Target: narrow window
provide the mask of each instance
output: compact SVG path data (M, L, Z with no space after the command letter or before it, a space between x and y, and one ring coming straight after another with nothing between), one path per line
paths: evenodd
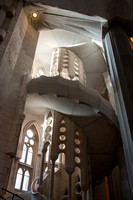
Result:
M26 164L31 165L32 164L33 150L31 146L30 148L29 146L28 151L27 157Z
M20 168L19 167L17 174L17 176L15 186L16 189L21 189L22 180L23 174L23 170Z
M26 170L24 174L24 178L23 183L22 190L27 191L28 190L29 182L30 175L28 170Z
M48 146L46 155L45 160L47 163L49 160L49 156L50 146Z
M22 158L21 156L20 162L26 163L25 162L26 156L27 148L26 144L24 144L23 147Z

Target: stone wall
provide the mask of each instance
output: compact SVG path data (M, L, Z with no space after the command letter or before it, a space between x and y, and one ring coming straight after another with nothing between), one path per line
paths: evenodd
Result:
M28 79L27 75L31 70L35 51L38 38L38 33L29 25L25 14L24 13L23 8L22 1L18 1L8 1L8 5L1 5L1 11L0 9L1 15L1 28L7 33L3 39L0 43L0 104L0 126L1 124L0 137L0 187L6 187L7 181L8 183L8 178L12 161L12 157L15 156L18 142L21 125L24 117L23 113L25 100L26 96L26 86ZM15 10L15 14L11 17L7 16L7 6L12 6Z

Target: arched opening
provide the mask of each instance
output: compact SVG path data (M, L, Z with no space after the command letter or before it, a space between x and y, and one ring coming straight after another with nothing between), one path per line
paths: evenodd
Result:
M33 179L34 169L35 171L34 167L36 162L37 157L38 145L38 134L36 129L34 125L29 123L28 127L27 124L22 131L23 137L22 136L23 140L22 142L23 144L23 148L21 156L18 163L18 167L15 184L15 188L16 190L27 191L30 189L30 185Z

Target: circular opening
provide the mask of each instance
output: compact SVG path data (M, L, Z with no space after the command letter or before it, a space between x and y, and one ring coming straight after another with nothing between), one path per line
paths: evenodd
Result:
M60 132L65 132L66 130L66 128L65 127L61 127L60 130Z
M65 144L60 144L59 147L59 149L63 150L64 148L65 150Z
M62 135L58 138L62 141L64 141L66 138L66 136L64 135Z
M76 139L74 140L75 142L75 144L79 145L80 144L80 140Z
M27 130L27 135L30 139L31 138L33 137L33 133L32 130L28 129L30 130Z
M30 142L31 145L34 145L34 140L31 139Z
M75 157L75 161L78 165L80 162L80 158L79 157Z
M75 153L80 154L80 149L76 147L75 149Z

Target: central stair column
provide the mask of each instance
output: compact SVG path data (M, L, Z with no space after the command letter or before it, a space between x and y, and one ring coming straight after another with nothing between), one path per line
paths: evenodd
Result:
M42 151L41 159L40 172L39 176L39 180L38 183L39 181L38 188L38 192L42 194L43 194L42 181L43 183L43 176L44 162L44 158L47 151L47 148L50 144L48 141L44 143Z

